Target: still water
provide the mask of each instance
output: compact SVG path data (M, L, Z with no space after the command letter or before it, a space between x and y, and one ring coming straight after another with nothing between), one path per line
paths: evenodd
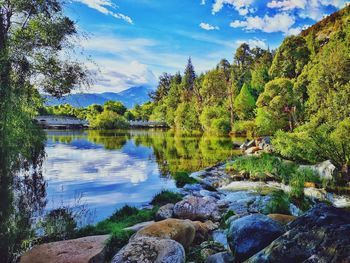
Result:
M194 136L175 135L171 131L151 130L107 131L63 131L47 130L46 159L43 166L44 178L47 182L47 211L63 205L73 207L78 204L84 203L90 211L94 212L93 221L97 222L109 216L118 208L126 204L139 207L149 202L155 194L164 189L177 190L171 175L177 172L193 172L226 160L240 152L233 150L232 143L243 141L243 138L218 137L204 135Z

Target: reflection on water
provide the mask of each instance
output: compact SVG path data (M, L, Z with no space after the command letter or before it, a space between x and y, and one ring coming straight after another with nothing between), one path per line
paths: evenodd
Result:
M226 137L194 136L189 137L176 135L168 131L157 131L131 130L129 131L47 131L47 144L46 148L47 158L44 164L44 176L48 183L47 193L48 197L47 209L57 208L61 203L73 205L78 196L83 196L83 200L91 210L95 210L96 214L95 221L103 219L112 214L115 209L125 204L139 206L150 201L155 194L163 189L176 189L175 184L170 175L180 171L191 172L210 166L237 154L232 148L233 139Z

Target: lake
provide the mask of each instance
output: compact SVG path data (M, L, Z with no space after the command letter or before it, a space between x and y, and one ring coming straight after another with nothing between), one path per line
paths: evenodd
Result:
M47 156L43 165L44 178L47 182L47 211L62 206L72 207L83 204L94 214L91 222L96 222L108 217L118 208L126 204L139 207L148 203L154 195L164 189L177 190L172 175L178 172L186 172L190 173L211 166L228 159L240 152L233 149L233 142L243 142L244 138L223 137L203 135L192 136L176 135L172 131L156 130L101 131L87 130L47 130L46 152Z

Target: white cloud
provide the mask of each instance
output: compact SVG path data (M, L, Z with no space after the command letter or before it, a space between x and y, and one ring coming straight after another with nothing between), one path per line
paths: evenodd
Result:
M205 5L206 4L206 0L201 0L201 5Z
M203 23L199 23L201 24L199 25L202 29L210 31L211 30L219 30L219 27L218 26L214 26L207 23L201 22Z
M97 10L97 11L106 15L110 15L118 19L121 19L131 24L133 24L133 23L132 19L128 16L121 13L115 12L110 10L110 9L114 10L118 7L110 0L74 0L72 1L78 2L84 4L93 9Z
M275 32L282 32L288 34L289 30L291 29L295 22L295 18L285 12L271 16L266 15L263 17L256 16L252 17L252 16L246 18L246 20L236 20L230 23L230 26L234 28L242 28L248 31L260 30L264 32L270 33Z
M290 11L295 10L297 15L303 18L310 18L314 20L318 20L324 18L324 13L326 6L332 6L336 8L340 8L344 7L346 3L349 3L349 1L343 0L281 0L272 0L267 5L269 8L276 9L283 11Z
M252 4L255 0L215 0L215 1L212 7L212 14L216 14L217 13L226 5L232 6L235 10L239 12L240 15L245 15L249 13L250 12L254 11L254 9L250 8Z
M246 43L251 47L259 47L265 49L269 48L268 47L268 43L267 45L266 40L259 39L257 38L253 38L255 39L241 40L237 40L236 43L238 46L244 43Z

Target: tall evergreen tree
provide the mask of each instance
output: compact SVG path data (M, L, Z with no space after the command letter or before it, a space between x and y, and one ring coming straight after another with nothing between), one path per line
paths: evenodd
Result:
M194 68L192 64L191 57L189 57L185 70L183 79L184 85L184 89L187 91L191 91L193 90L196 77L196 74Z

